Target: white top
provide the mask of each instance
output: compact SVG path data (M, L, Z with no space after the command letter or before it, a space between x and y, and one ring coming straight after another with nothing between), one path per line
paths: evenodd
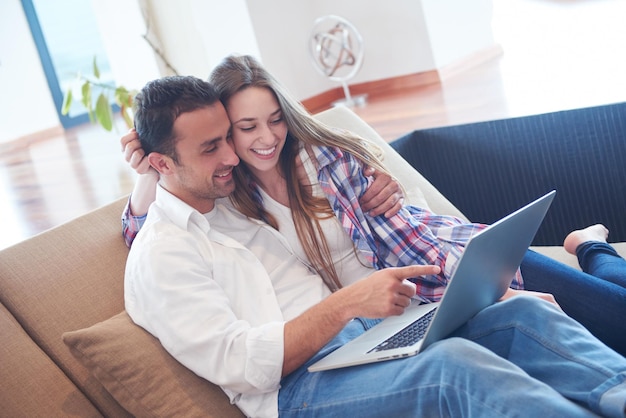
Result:
M128 256L125 279L125 301L127 312L136 323L158 338L162 344L176 359L199 375L222 387L231 400L248 416L263 417L277 417L277 399L282 370L285 322L325 298L330 293L319 276L312 274L293 253L285 239L276 231L263 223L251 221L235 211L225 199L218 200L215 209L205 216L158 186L156 200L151 207L145 223L135 240Z
M334 215L320 221L322 231L327 241L331 255L337 274L342 285L346 286L370 275L375 271L373 267L367 267L367 260L359 260L358 253L354 247L353 242ZM283 205L273 199L264 191L260 188L264 204L265 209L274 216L278 223L280 233L284 236L296 255L303 260L308 260L297 234L290 208Z

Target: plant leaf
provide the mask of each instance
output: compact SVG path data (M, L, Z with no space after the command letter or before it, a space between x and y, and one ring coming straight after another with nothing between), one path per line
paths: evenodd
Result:
M81 101L84 106L89 109L91 108L91 84L87 81L85 81L81 87L81 91L82 95Z
M136 95L136 91L128 91L124 86L120 86L116 88L115 95L117 104L120 106L120 112L126 125L129 129L134 126L133 115L133 106L134 96Z
M68 114L73 100L71 87L66 93L63 103L62 110L62 115L66 115Z
M81 88L82 97L81 98L81 102L87 110L90 119L93 123L94 119L92 101L92 93L91 84L89 81L85 81Z
M110 106L109 101L105 95L101 93L98 98L96 104L96 116L99 122L106 131L112 131L113 119L112 111Z
M96 58L96 56L94 56L93 61L93 73L97 80L98 79L100 78L100 73L99 69L97 65Z
M129 129L133 127L134 123L132 115L132 110L128 107L124 105L122 105L120 109L121 109L121 114L126 125Z
M128 91L125 87L121 86L116 88L115 93L116 101L118 105L123 106L128 106L132 104L130 101L131 99Z

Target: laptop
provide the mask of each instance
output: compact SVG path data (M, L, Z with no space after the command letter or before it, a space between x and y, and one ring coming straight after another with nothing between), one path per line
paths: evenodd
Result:
M484 308L498 301L509 287L520 264L557 192L552 191L484 229L469 240L441 300L435 303L421 304L415 299L402 315L388 317L367 331L313 364L307 369L314 372L395 359L416 355L437 341L445 338Z

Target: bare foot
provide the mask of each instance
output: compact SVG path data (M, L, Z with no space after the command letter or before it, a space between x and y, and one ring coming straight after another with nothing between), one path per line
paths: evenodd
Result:
M565 239L563 245L567 252L574 255L576 254L576 248L581 244L588 241L607 242L609 231L603 224L596 224L583 229L572 231Z

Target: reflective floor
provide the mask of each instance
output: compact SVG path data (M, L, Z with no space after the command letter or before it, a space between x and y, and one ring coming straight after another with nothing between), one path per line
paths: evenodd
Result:
M626 15L626 0L494 0L494 34L503 51L502 55L447 79L442 83L370 99L366 107L354 110L389 142L414 129L533 114L622 101L626 99L626 27L623 23ZM103 205L130 192L135 176L123 160L119 146L119 138L124 129L109 134L96 126L84 126L58 134L23 143L0 144L0 248L6 247Z

